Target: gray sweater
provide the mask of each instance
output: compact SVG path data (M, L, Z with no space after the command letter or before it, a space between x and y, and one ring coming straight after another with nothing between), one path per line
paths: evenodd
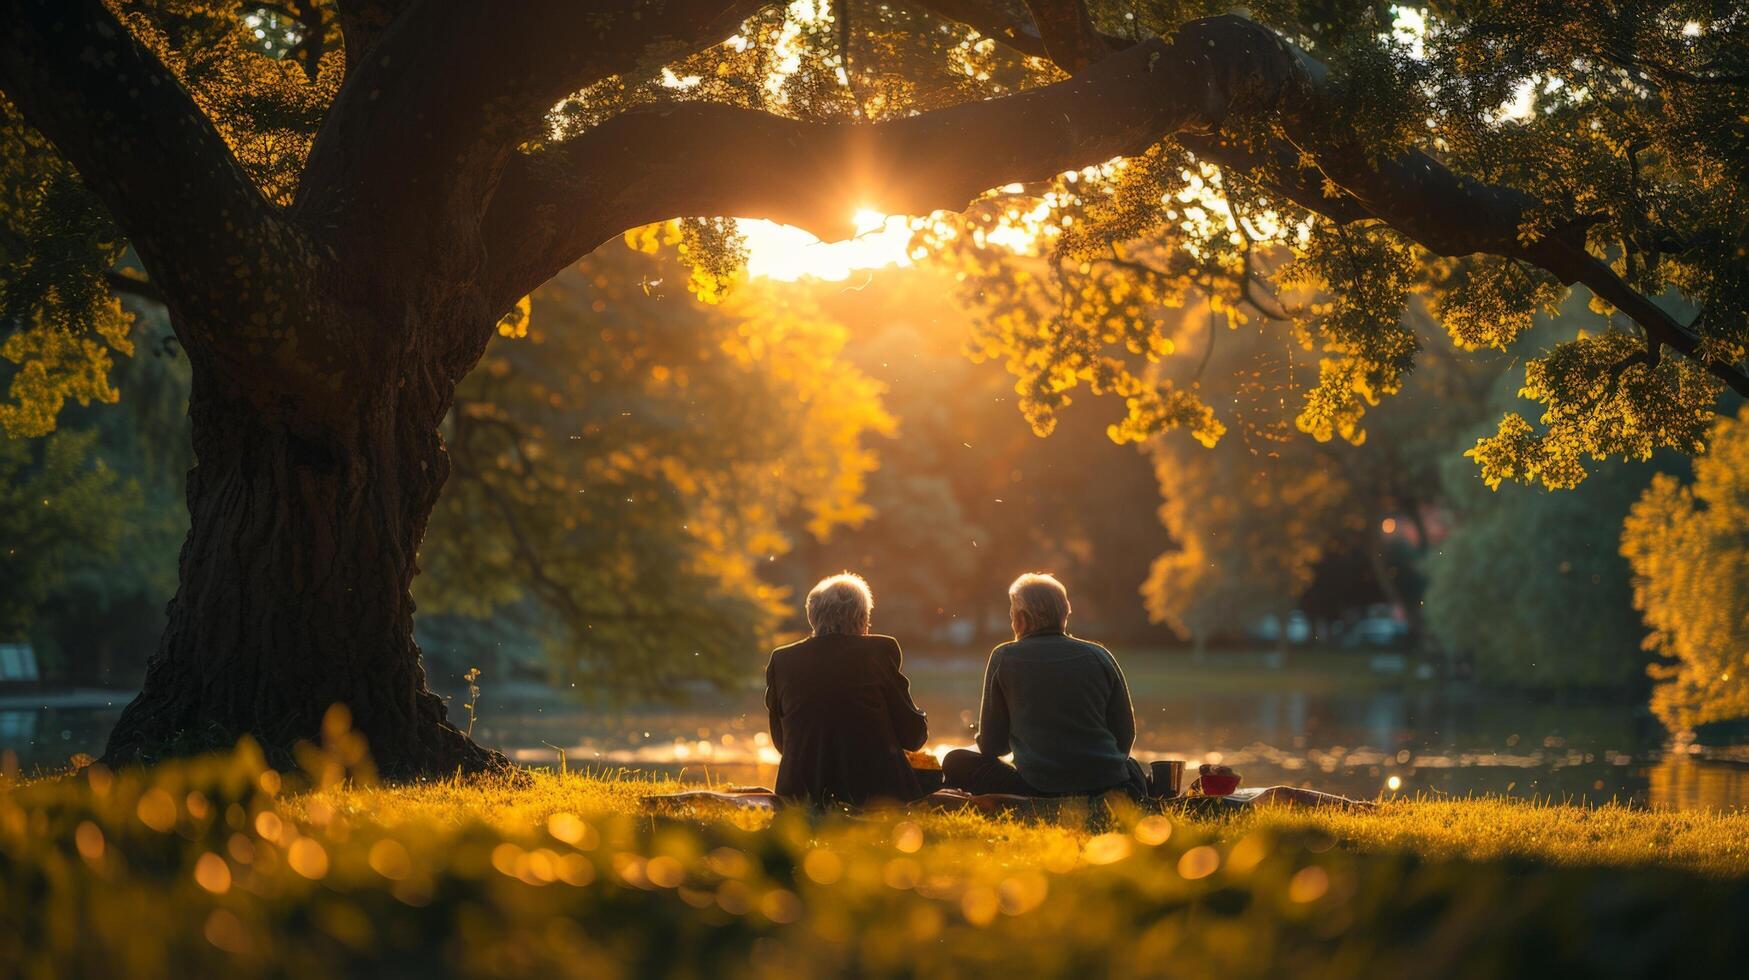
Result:
M1040 791L1052 793L1092 792L1115 786L1128 778L1127 761L1135 736L1134 714L1126 682L1112 654L1101 646L1060 632L1035 633L993 649L986 671L977 743L980 752L996 758L1013 751L1014 765L1024 780Z

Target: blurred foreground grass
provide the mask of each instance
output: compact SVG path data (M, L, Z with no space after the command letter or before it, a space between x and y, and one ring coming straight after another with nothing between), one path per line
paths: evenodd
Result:
M115 774L95 766L73 776L0 786L0 976L312 975L765 976L874 975L1281 975L1325 976L1666 975L1739 969L1749 951L1749 816L1544 806L1502 800L1394 802L1367 813L1268 811L1215 820L1072 808L1048 823L959 814L767 815L720 811L650 816L641 799L680 786L630 773L528 773L523 779L370 787L359 747L342 733L294 774L270 771L247 746L231 756Z

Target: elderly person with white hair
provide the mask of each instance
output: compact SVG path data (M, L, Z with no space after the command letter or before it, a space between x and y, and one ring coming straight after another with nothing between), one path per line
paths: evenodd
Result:
M987 664L976 750L956 749L943 759L945 785L970 792L1049 796L1098 794L1118 789L1140 799L1147 792L1141 767L1128 756L1135 738L1135 720L1127 683L1112 654L1104 647L1066 633L1070 607L1066 588L1051 574L1028 573L1017 578L1009 588L1010 616L1015 640L995 647ZM1013 751L1012 766L1000 758Z
M901 669L902 652L895 638L869 633L874 597L862 577L845 573L823 579L808 593L805 608L812 636L774 651L768 664L766 700L773 743L782 755L775 788L779 796L825 804L861 805L876 800L910 801L925 795L905 753L920 748L927 739L927 717L911 700L908 681Z

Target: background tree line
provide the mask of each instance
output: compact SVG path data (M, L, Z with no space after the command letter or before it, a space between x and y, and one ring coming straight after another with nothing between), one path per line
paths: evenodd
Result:
M1177 342L1206 353L1198 388L1238 420L1213 448L1172 432L1126 448L1109 439L1101 399L1064 408L1054 437L1040 440L1015 412L1012 380L964 355L977 304L956 297L953 277L927 267L875 270L852 282L692 281L681 228L666 224L603 250L534 295L530 309L508 318L443 428L457 467L421 561L422 636L438 670L452 676L477 663L592 693L651 695L740 682L779 634L799 627L793 599L816 575L848 566L869 575L879 590L878 624L938 648L977 646L1001 635L1000 589L1017 568L1052 567L1076 586L1078 624L1099 635L1144 648L1257 646L1245 629L1262 617L1304 611L1320 644L1340 642L1339 625L1382 603L1409 618L1409 649L1494 686L1636 690L1647 666L1627 561L1617 551L1623 520L1656 471L1669 472L1635 512L1648 515L1629 525L1643 605L1681 563L1651 568L1685 525L1681 459L1604 466L1576 492L1484 486L1462 453L1500 412L1518 404L1509 352L1493 362L1430 357L1361 445L1315 441L1292 429L1288 406L1316 371L1255 324L1235 324L1205 302L1171 311ZM185 518L177 500L190 456L182 421L188 374L155 309L140 303L137 353L116 362L120 404L71 408L53 435L4 441L9 551L8 635L31 637L56 678L68 683L132 684L159 625ZM1682 623L1716 621L1699 584L1663 587L1662 636L1696 635ZM1566 331L1598 318L1581 307L1563 311ZM1707 650L1707 641L1665 639L1663 649ZM1703 715L1662 709L1674 725Z

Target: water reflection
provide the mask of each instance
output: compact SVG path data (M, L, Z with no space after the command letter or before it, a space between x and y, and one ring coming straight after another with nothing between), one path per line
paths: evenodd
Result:
M1392 794L1387 786L1394 776L1400 793L1459 796L1485 794L1693 809L1749 807L1749 768L1665 752L1663 732L1641 705L1567 705L1436 686L1382 687L1353 691L1312 683L1286 689L1258 684L1213 685L1170 672L1152 674L1145 668L1130 670L1138 717L1137 757L1222 762L1240 769L1249 785L1301 785L1366 798ZM487 687L475 735L521 761L547 765L562 747L570 765L684 770L689 779L770 784L777 756L767 737L759 689L699 697L685 706L588 710L531 685ZM0 701L0 749L14 753L23 772L60 768L74 752L97 753L126 696L110 695L93 703L69 703L67 697ZM979 662L916 664L911 670L919 702L931 715L934 751L969 742L975 720Z
M122 701L107 697L95 705L82 698L71 704L20 704L13 700L0 705L0 753L8 753L8 763L26 775L54 771L65 767L72 756L78 753L96 754L101 751L105 738L119 715Z
M1649 798L1658 805L1679 809L1703 809L1716 808L1733 803L1740 808L1749 806L1749 767L1723 763L1702 763L1682 755L1670 755L1649 768Z

